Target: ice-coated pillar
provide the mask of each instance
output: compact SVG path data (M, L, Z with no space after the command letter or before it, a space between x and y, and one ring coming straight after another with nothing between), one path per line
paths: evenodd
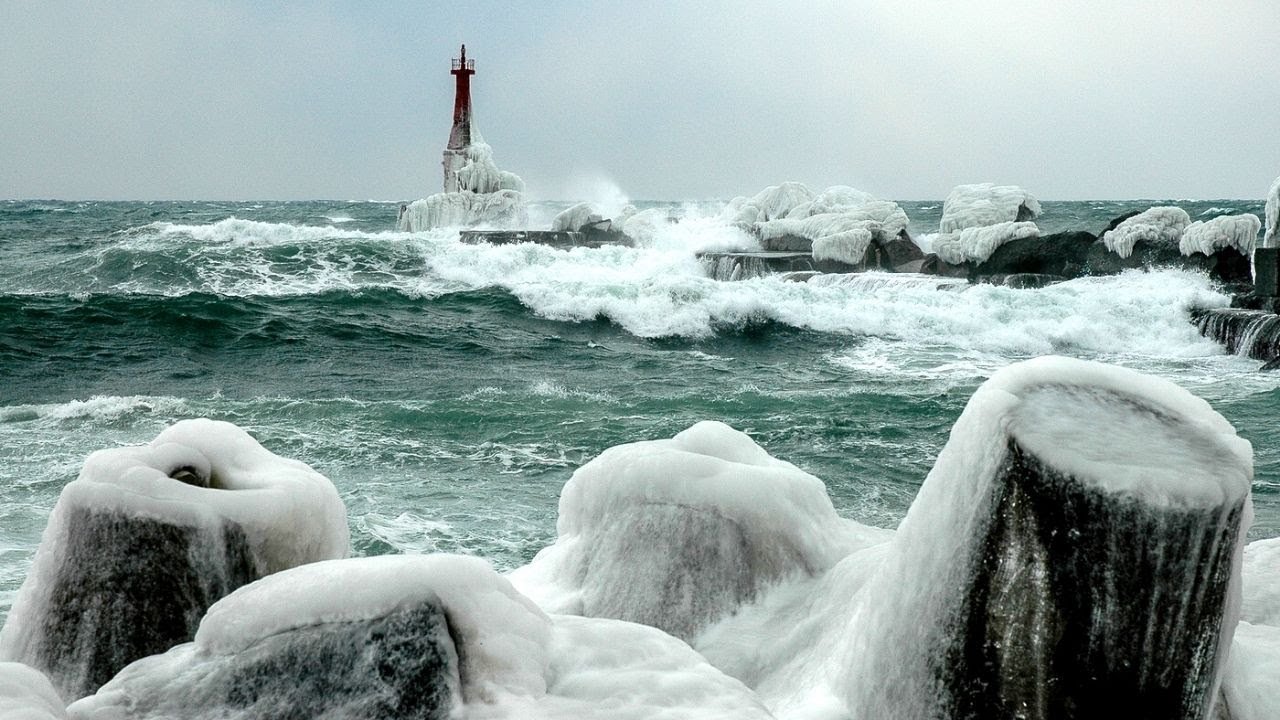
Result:
M304 563L345 556L350 552L345 510L332 483L301 462L277 457L233 424L204 420L187 420L166 429L150 445L98 451L89 457L77 479L65 487L52 513L32 567L0 635L0 659L21 661L46 673L64 698L71 700L93 692L128 663L191 639L206 608L238 587L276 571Z
M1118 368L1060 358L1040 358L999 371L975 393L894 540L887 560L871 583L859 615L849 677L850 707L855 717L930 718L1205 718L1217 697L1224 657L1240 608L1239 570L1244 533L1251 519L1252 450L1209 405L1172 384Z

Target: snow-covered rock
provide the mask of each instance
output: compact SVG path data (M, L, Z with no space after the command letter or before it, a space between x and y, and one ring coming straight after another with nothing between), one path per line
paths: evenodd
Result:
M345 509L333 484L303 463L273 455L241 429L227 422L187 419L163 431L149 445L97 451L87 459L78 478L65 487L51 515L26 582L19 591L0 637L0 658L22 662L45 672L64 698L73 699L93 691L127 663L189 640L206 608L237 587L288 567L349 554L349 540Z
M1261 227L1261 220L1254 214L1240 214L1228 216L1220 216L1207 221L1195 221L1186 227L1180 238L1179 247L1182 254L1188 256L1198 252L1204 255L1212 255L1222 248L1233 248L1246 257L1252 255Z
M67 711L74 720L183 718L187 720L255 720L266 717L346 718L350 720L493 718L558 720L667 717L763 720L770 716L747 688L715 669L683 643L655 629L619 621L546 615L480 559L453 555L375 557L317 563L286 571L244 587L211 607L193 641L130 665L97 693L72 705Z
M552 222L551 231L568 231L575 232L580 231L587 227L599 227L605 220L593 204L588 202L581 202L570 207L556 215ZM633 212L629 219L635 215L633 207Z
M944 203L940 226L940 233L952 233L967 228L1034 220L1042 211L1037 199L1022 188L1015 186L998 186L991 183L982 183L956 186L949 194Z
M959 265L967 261L981 264L986 261L996 249L1011 241L1020 239L1038 237L1040 231L1034 222L1005 222L984 226L967 227L957 232L946 233L932 236L932 250L942 260L953 265Z
M1132 254L1135 244L1140 241L1146 242L1154 245L1179 246L1182 234L1191 223L1191 219L1186 211L1174 206L1157 206L1130 217L1102 235L1101 239L1108 250L1125 259Z
M838 518L821 481L786 462L774 459L744 434L717 422L701 422L667 440L640 442L610 448L575 472L561 493L556 542L511 576L514 584L550 612L614 618L651 625L686 640L783 579L819 575L855 548L867 545L866 527Z

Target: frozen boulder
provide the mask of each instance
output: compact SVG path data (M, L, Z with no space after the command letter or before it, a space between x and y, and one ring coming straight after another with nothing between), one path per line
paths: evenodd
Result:
M998 186L991 183L982 183L956 186L948 195L944 203L940 226L940 233L953 233L964 229L1010 222L1022 222L1034 220L1042 211L1037 199L1022 188L1015 186Z
M1014 717L1033 718L1106 717L1209 718L1239 610L1241 551L1251 512L1252 449L1208 404L1168 382L1128 370L1063 358L1046 357L1013 365L997 372L974 394L892 542L849 625L853 632L846 677L850 716L906 719Z
M991 225L968 227L956 232L941 234L935 237L933 243L933 252L942 260L953 265L960 265L966 262L982 264L1000 247L1015 240L1039 237L1039 228L1032 222L1003 222Z
M8 662L0 662L0 720L63 720L67 718L63 702L47 677L39 671L20 663Z
M1208 256L1228 248L1247 258L1253 253L1261 227L1261 220L1254 214L1240 214L1217 217L1207 221L1195 221L1186 227L1179 241L1179 247L1182 254L1188 256L1198 253Z
M187 720L257 720L261 718L342 718L346 720L423 720L470 717L560 720L673 717L763 720L770 715L746 687L713 668L685 644L653 628L611 620L547 616L481 559L454 555L374 557L316 563L279 573L244 587L211 607L192 642L132 664L94 694L71 705L67 713L76 720L183 718Z
M264 576L299 564L346 556L350 550L345 510L333 484L305 464L273 455L235 425L208 420L186 420L167 428L148 445L97 451L88 458L78 478L65 487L53 511L27 579L19 591L0 637L0 658L23 662L47 673L58 691L69 700L91 693L128 663L190 639L207 607L236 588Z
M718 422L701 422L669 439L614 446L575 472L561 493L556 543L540 553L531 564L512 573L512 582L550 612L619 619L651 625L686 640L783 579L817 575L865 542L856 523L838 518L821 481L788 463L772 458L746 435Z
M603 218L592 204L587 202L583 202L574 205L557 214L552 222L551 230L557 232L564 231L577 232L592 229L610 229L604 226L608 221Z
M1182 234L1191 223L1189 215L1183 209L1173 206L1156 206L1121 221L1115 228L1103 232L1101 238L1107 250L1117 254L1122 258L1127 258L1132 254L1137 243L1144 242L1156 246L1179 247Z

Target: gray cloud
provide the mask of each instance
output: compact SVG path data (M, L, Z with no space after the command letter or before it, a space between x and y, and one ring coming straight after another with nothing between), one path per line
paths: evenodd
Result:
M522 175L534 195L551 198L575 195L594 179L609 179L632 198L728 197L792 178L818 187L840 182L898 199L939 198L958 182L1019 183L1044 198L1259 197L1280 170L1280 74L1270 1L1127 3L906 3L875 1L814 3L484 4L458 9L452 3L346 4L265 9L250 3L5 4L0 11L0 98L0 197L414 199L439 188L439 153L447 137L453 90L447 63L463 41L478 64L474 90L478 125L503 167Z

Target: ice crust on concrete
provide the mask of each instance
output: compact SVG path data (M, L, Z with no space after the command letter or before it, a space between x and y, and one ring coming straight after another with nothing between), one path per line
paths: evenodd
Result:
M1125 258L1130 256L1136 243L1140 241L1158 245L1179 245L1183 233L1192 222L1186 211L1176 206L1156 206L1125 220L1112 230L1105 232L1101 238L1107 249Z
M959 231L934 236L932 250L942 261L955 265L968 261L980 264L986 261L997 248L1013 240L1039 236L1039 230L1034 222L1005 222L984 226L967 227Z
M78 478L65 487L52 513L31 569L0 634L0 658L25 662L47 673L62 695L70 699L89 693L127 662L189 638L209 604L246 582L296 565L348 555L350 547L345 508L331 482L302 462L275 456L234 424L209 420L185 420L165 429L149 445L96 451L87 459Z
M1223 248L1233 248L1247 257L1253 253L1261 227L1261 220L1254 214L1241 214L1237 215L1222 216L1206 221L1196 221L1187 226L1180 239L1179 246L1181 253L1186 257L1198 252L1205 255L1211 255Z
M65 704L44 674L24 664L13 662L0 662L0 720L64 720L67 716L64 708Z
M958 185L949 194L944 203L940 226L940 233L953 233L964 229L1013 222L1032 220L1040 214L1041 208L1037 199L1021 187L1013 186L1000 186L989 183Z
M719 422L701 422L669 439L614 446L575 472L561 493L556 542L511 576L514 584L550 612L616 618L652 625L686 640L782 580L820 574L854 549L869 544L870 529L838 517L820 480L768 454L745 435Z
M978 537L992 521L994 478L1007 477L1015 458L1032 458L1053 488L1058 477L1071 479L1064 487L1101 507L1170 532L1169 542L1188 543L1217 559L1194 571L1213 574L1213 580L1188 580L1181 565L1170 582L1204 582L1224 587L1222 615L1208 613L1194 638L1207 634L1210 645L1200 647L1205 656L1175 658L1179 671L1190 663L1208 676L1196 676L1198 699L1214 698L1225 651L1238 614L1240 553L1250 517L1251 448L1208 404L1171 383L1128 370L1064 358L1044 357L1000 369L974 394L887 551L879 570L864 586L865 597L850 622L854 635L844 668L849 712L856 717L930 718L949 715L962 700L954 692L987 691L976 678L953 677L960 686L948 685L951 673L979 670L986 665L954 665L966 624L954 595L980 577L973 574L995 558L1002 558L987 579L1001 582L1000 567L1031 574L1013 576L1024 590L1038 587L1035 555L1007 555L1022 546L1005 547L994 556L982 554ZM1151 565L1114 566L1106 554L1073 560L1069 544L1045 567L1129 578L1151 571L1164 582L1164 563L1188 563L1181 549ZM1105 623L1106 616L1073 619L1073 633L1089 632L1088 623L1104 622L1099 640L1144 660L1158 655L1141 649L1143 641ZM1010 629L1037 627L1045 608L1016 606L997 605L999 616L1010 618ZM986 649L997 654L1041 652L1012 636ZM1145 629L1160 641L1181 640L1188 627ZM1163 588L1167 602L1210 602L1186 595L1187 586ZM1125 523L1088 529L1104 542L1109 533L1128 531ZM1123 612L1124 605L1099 602L1096 612ZM1200 532L1219 538L1222 544L1196 545ZM1159 552L1166 537L1142 539ZM1108 551L1122 556L1132 549L1124 544ZM1011 532L1039 533L1034 524ZM1035 667L1022 667L1021 677L1036 672ZM1139 612L1144 629L1149 615Z

